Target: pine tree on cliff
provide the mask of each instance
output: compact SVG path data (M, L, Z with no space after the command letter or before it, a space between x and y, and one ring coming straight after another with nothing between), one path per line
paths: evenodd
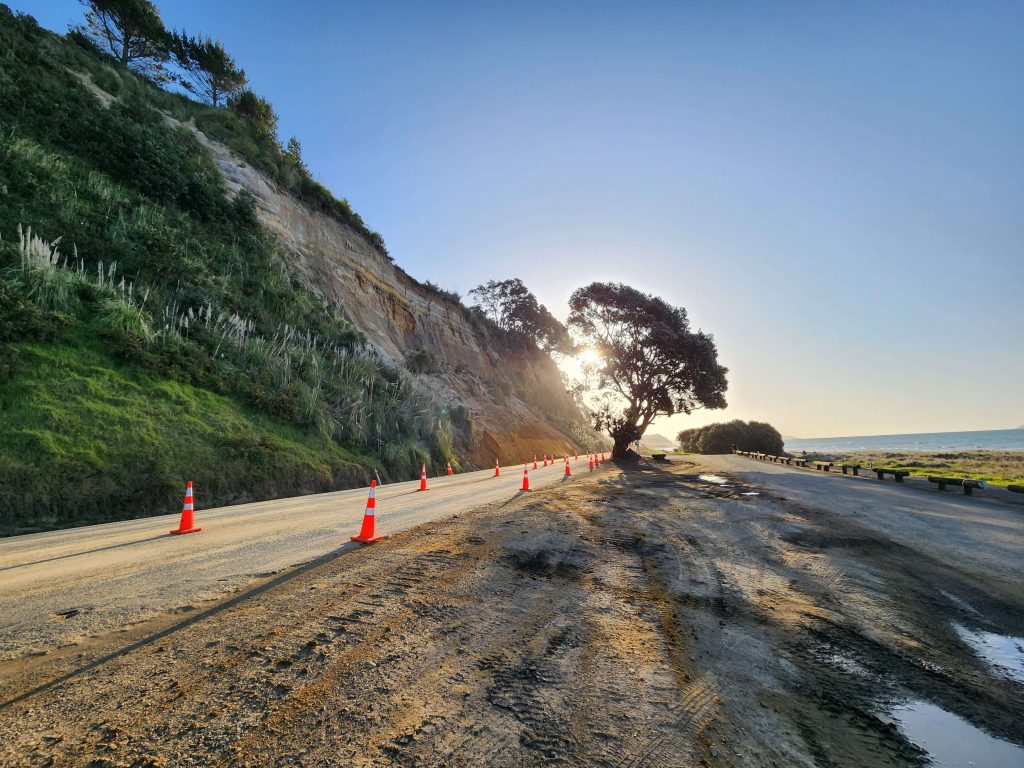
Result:
M597 403L593 409L596 429L607 431L614 441L612 456L623 458L632 442L639 440L655 417L691 412L699 408L725 408L726 370L718 362L716 348L712 336L690 330L686 310L622 284L593 283L574 292L570 299L569 328L593 349L599 362L593 372Z
M86 37L102 51L117 59L120 63L157 82L166 82L168 78L164 65L169 59L169 37L158 11L150 0L81 0L86 9L84 25L74 28L74 31Z
M242 93L248 82L244 70L238 68L234 60L226 51L221 43L209 37L191 37L183 32L171 34L171 50L182 72L179 81L185 89L215 106Z

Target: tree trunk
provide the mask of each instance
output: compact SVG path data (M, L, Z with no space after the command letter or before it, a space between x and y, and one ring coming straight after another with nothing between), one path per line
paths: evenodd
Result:
M612 459L622 459L626 458L628 448L630 444L626 438L622 436L615 436L612 451Z

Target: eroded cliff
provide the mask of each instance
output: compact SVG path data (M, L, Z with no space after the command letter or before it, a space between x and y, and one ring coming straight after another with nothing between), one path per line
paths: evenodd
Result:
M569 430L584 419L563 386L559 371L549 357L537 350L524 351L512 366L487 346L481 334L457 302L413 280L354 229L323 213L312 210L283 191L242 156L189 125L223 174L232 195L246 189L256 200L260 221L278 237L290 262L304 283L332 306L340 309L365 335L380 355L395 365L405 367L412 353L420 353L430 364L416 367L415 382L443 407L466 407L474 424L472 444L463 463L479 466L489 465L496 459L512 463L537 453L567 453L575 449Z

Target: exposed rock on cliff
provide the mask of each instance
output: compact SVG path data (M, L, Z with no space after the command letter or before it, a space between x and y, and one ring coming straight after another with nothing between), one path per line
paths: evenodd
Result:
M416 382L439 403L450 408L462 406L469 410L474 426L474 446L466 462L477 465L520 460L535 453L568 452L575 449L566 429L583 419L563 385L557 366L541 351L526 351L512 366L487 347L461 305L410 278L359 233L327 215L312 210L278 188L267 177L238 154L189 125L211 155L233 194L245 189L255 198L261 222L278 236L302 280L332 306L340 308L355 326L362 330L381 356L402 367L411 352L427 353L433 370L416 372Z

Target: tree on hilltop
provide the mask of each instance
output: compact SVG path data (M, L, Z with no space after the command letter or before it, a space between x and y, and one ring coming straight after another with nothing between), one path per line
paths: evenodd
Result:
M289 138L284 151L284 157L295 169L308 176L309 172L303 158L301 145L298 139L294 136Z
M168 78L164 66L169 59L169 36L157 9L150 0L80 0L86 8L85 24L73 29L87 38L101 50L138 73L158 82L166 82Z
M236 95L230 96L227 100L227 105L229 109L253 125L258 136L262 139L277 143L278 117L269 101L255 94L252 90L246 89Z
M597 403L593 410L596 429L607 431L614 441L612 456L624 458L630 444L641 438L654 417L693 412L697 408L725 408L726 369L719 364L713 336L691 331L686 310L622 284L594 283L574 292L570 299L569 328L592 347L599 361L592 371Z
M530 337L543 351L567 354L571 351L572 343L566 328L544 305L539 304L536 298L519 278L498 281L492 280L469 291L474 301L473 307L505 332Z
M244 70L238 68L234 60L227 52L220 41L214 40L210 37L190 37L184 31L171 34L171 51L182 72L179 81L186 90L207 101L216 108L221 102L240 95L248 83Z

